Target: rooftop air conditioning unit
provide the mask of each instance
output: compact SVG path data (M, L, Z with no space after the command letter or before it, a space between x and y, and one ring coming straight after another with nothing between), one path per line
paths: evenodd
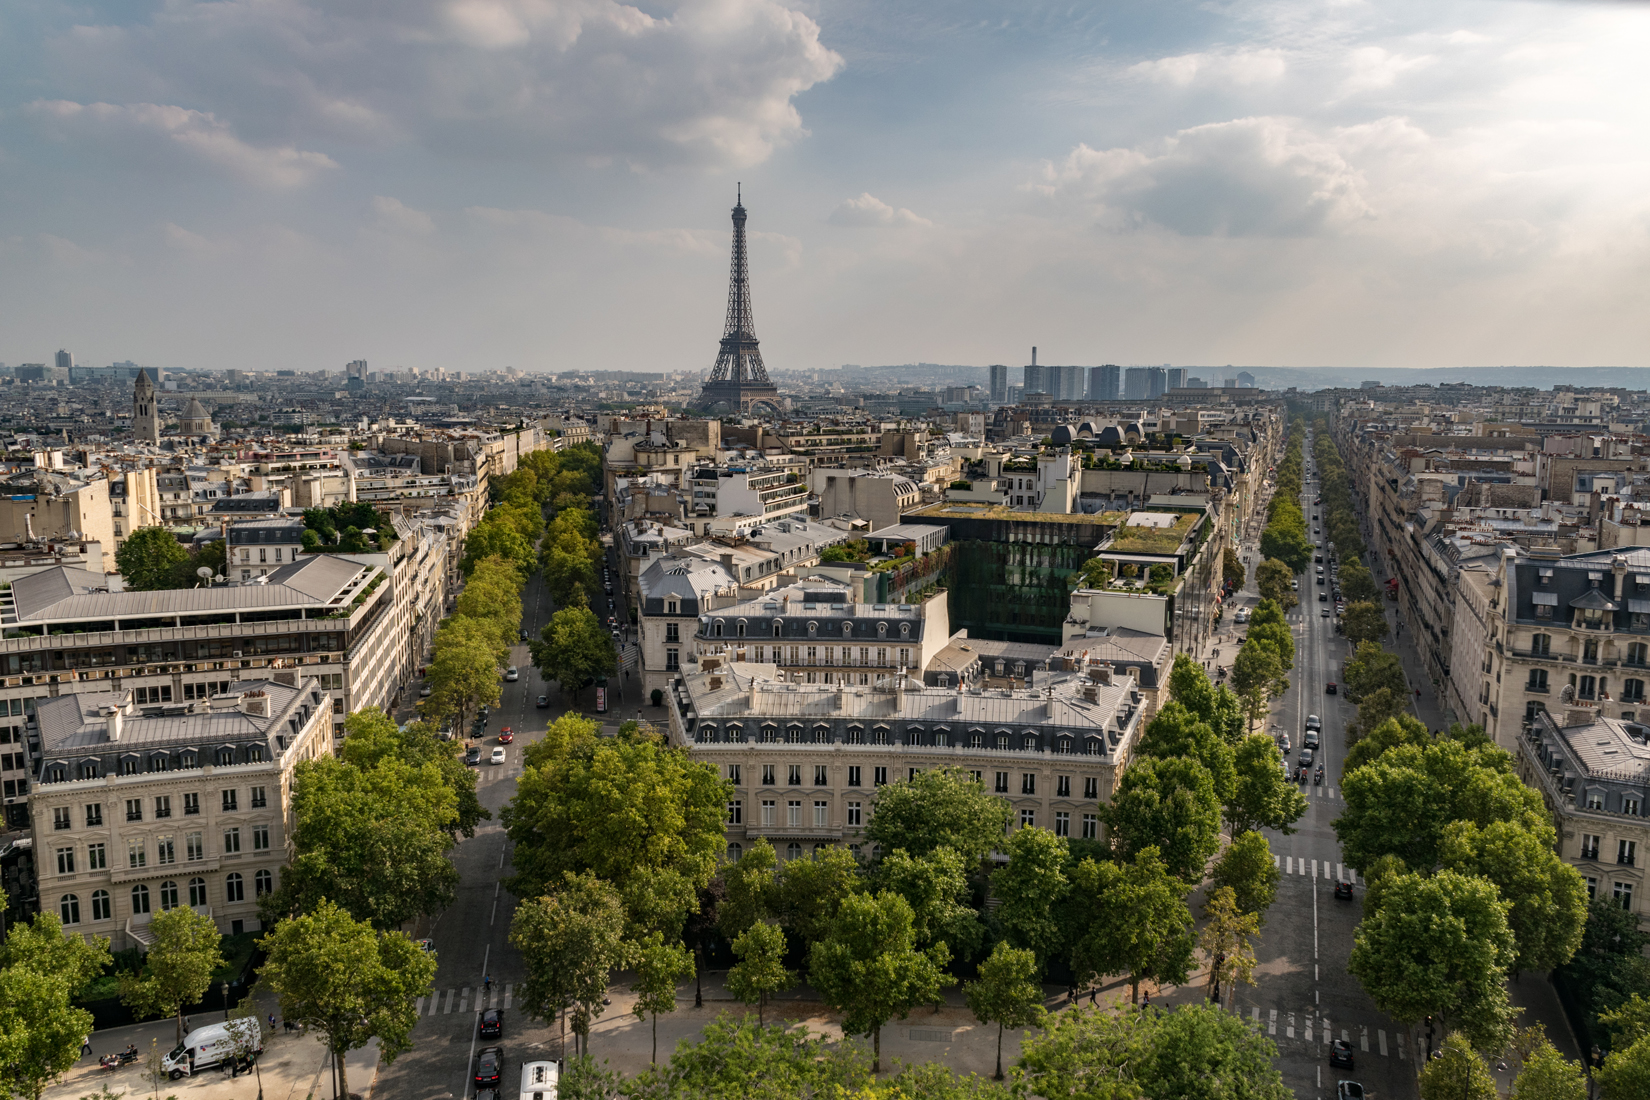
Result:
M237 650L232 652L232 657L238 659L242 657L243 655L242 651Z

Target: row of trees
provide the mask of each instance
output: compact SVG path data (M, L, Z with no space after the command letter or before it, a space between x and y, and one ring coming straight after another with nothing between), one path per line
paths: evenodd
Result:
M1303 573L1312 562L1313 545L1299 501L1303 485L1303 459L1304 433L1302 420L1297 419L1291 422L1284 457L1276 467L1273 494L1268 506L1267 523L1262 533L1260 547L1262 558L1283 562L1294 575Z
M546 585L558 608L530 646L532 660L545 679L557 681L564 695L572 696L593 680L614 674L618 663L612 638L590 605L602 592L598 577L603 551L597 536L597 523L591 512L582 507L567 507L559 511L549 528L542 560Z
M1266 717L1271 699L1288 691L1295 653L1293 636L1282 607L1272 599L1262 598L1252 612L1247 634L1232 665L1231 676L1232 688L1243 702L1246 721L1250 725Z

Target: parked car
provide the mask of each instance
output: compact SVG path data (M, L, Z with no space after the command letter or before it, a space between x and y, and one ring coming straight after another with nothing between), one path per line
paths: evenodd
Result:
M420 697L429 697L432 693L432 689L429 684L425 683L421 688L419 692Z
M506 761L506 750L501 747L497 747L492 750L490 757L490 763L494 765L503 765Z
M502 1048L495 1046L482 1049L479 1053L476 1065L474 1081L478 1088L483 1087L498 1088L501 1083L504 1058Z
M1331 1066L1350 1069L1354 1068L1354 1060L1353 1049L1349 1041L1336 1039L1332 1041L1329 1057L1329 1062Z
M465 761L466 765L479 765L481 752L480 747L472 747L466 751Z
M548 709L549 705L549 700L547 694L538 696L535 704L537 709Z
M1290 738L1286 733L1279 735L1278 740L1280 751L1286 754L1292 751L1292 743Z
M500 1009L489 1009L482 1013L479 1026L479 1035L483 1038L501 1038L503 1034L503 1015Z
M1234 621L1237 624L1247 624L1250 620L1250 611L1246 608L1239 608L1235 614Z

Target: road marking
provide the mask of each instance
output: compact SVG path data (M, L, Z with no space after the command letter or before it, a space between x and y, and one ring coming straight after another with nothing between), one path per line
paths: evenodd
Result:
M1342 863L1336 863L1336 875L1338 880L1344 880L1344 869Z
M1402 1033L1395 1033L1394 1038L1398 1060L1407 1060L1405 1048L1404 1037Z
M1310 1043L1313 1039L1313 1019L1309 1014L1306 1020L1306 1024L1304 1030L1304 1039Z
M1314 879L1317 877L1318 869L1318 860L1311 860L1311 875Z
M1294 873L1293 865L1294 863L1293 856L1287 857L1287 861L1285 869L1285 873L1290 874Z
M1278 1010L1272 1008L1269 1012L1268 1035L1276 1035L1277 1027Z
M1323 863L1323 877L1326 881L1331 879L1329 864L1327 860Z
M1360 1042L1361 1050L1366 1053L1369 1051L1369 1036L1367 1026L1361 1026Z
M1384 1029L1378 1029L1377 1034L1380 1054L1383 1058L1389 1056L1387 1041L1387 1034Z
M459 1005L459 1011L463 1012L470 1011L469 1006L472 989L469 987L464 987L460 994Z
M504 987L503 1004L503 1008L508 1009L511 1007L513 988L512 984L507 983Z
M1294 1017L1294 1012L1289 1012L1286 1017L1286 1029L1285 1033L1287 1038L1295 1038Z
M443 1014L450 1014L453 1010L456 1004L456 991L450 988L446 993L443 1010Z
M420 1017L424 1015L425 997L418 997L415 1002L415 1016Z
M1326 1044L1330 1042L1332 1034L1332 1028L1329 1019L1326 1017L1321 1020L1321 1041Z

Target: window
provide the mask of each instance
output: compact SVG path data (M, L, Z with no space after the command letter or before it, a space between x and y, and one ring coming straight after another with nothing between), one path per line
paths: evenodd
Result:
M908 780L914 780L916 776L920 772L920 768L912 767L908 769Z
M1621 702L1639 703L1645 701L1644 680L1635 678L1629 678L1623 681L1620 697Z
M815 765L813 770L814 776L814 781L813 785L817 787L829 786L827 765Z
M134 689L134 702L138 705L153 705L172 702L172 688L170 684L150 687L139 687Z
M207 903L205 878L196 877L189 880L188 886L189 896L189 903L192 908L204 907Z
M1579 677L1576 694L1578 699L1594 699L1597 694L1597 679L1591 675L1584 675Z
M133 887L131 892L132 910L133 914L147 914L151 911L149 890L146 885L140 884Z
M887 784L887 770L885 766L875 766L873 772L873 782L874 786L879 787Z
M736 786L741 785L742 781L741 776L741 764L731 764L726 766L726 775L729 782ZM730 739L736 739L731 736L733 731L730 727Z
M1089 776L1084 778L1084 790L1083 797L1088 800L1098 800L1098 777Z
M1553 618L1554 612L1553 604L1536 604L1534 607L1534 618L1542 620L1549 620Z
M680 640L679 627L677 623L668 623L666 626L665 640L667 644L679 644Z
M223 829L223 852L228 855L241 852L240 837L240 829L236 827Z
M1070 776L1062 775L1056 776L1056 797L1070 797L1071 791L1071 785Z
M88 870L102 870L107 869L107 854L105 845L101 843L95 843L87 845L87 862Z
M108 891L99 889L91 895L91 920L96 921L102 921L111 919L111 900Z
M1021 809L1019 817L1021 828L1035 827L1035 815L1036 811L1033 809Z
M203 834L199 832L192 832L185 835L186 849L186 858L190 861L198 861L204 858Z
M1622 813L1631 816L1639 816L1640 812L1640 800L1633 797L1624 796L1623 801Z
M126 820L130 822L143 820L142 799L126 799Z
M169 818L171 815L171 800L170 796L155 796L155 802L154 815L156 819Z
M789 827L801 827L801 812L800 814L802 804L800 800L787 800L787 810L786 825Z
M75 849L71 847L56 848L57 871L58 875L71 875L75 873Z
M729 800L726 805L727 814L726 819L727 824L732 825L738 825L742 824L742 800Z
M1586 809L1604 809L1602 792L1594 790L1586 793Z
M801 765L792 764L787 767L787 784L793 787L800 786L802 782L801 775Z
M1008 773L1004 771L998 771L994 773L994 792L1004 794L1008 792Z
M250 800L250 806L253 808L264 808L267 804L266 788L262 786L251 787L249 792Z
M1636 864L1636 842L1628 840L1619 840L1618 845L1617 863L1630 866Z
M78 896L74 894L66 894L60 898L60 916L63 925L75 925L81 922Z
M165 912L178 907L178 885L172 881L168 881L161 884L159 889L161 910Z
M1531 643L1531 655L1536 656L1549 656L1551 651L1551 635L1539 633L1532 636Z
M1055 835L1061 837L1069 837L1070 833L1070 813L1061 811L1055 813Z
M71 815L68 807L58 807L53 809L53 829L58 830L69 829L72 825Z
M860 826L862 823L862 803L855 801L851 801L847 803L847 824L850 826Z
M1036 795L1036 773L1022 773L1022 782L1021 791L1022 795Z
M1615 882L1613 886L1613 897L1615 901L1623 910L1631 910L1633 884L1623 882Z
M174 839L170 836L161 836L156 839L157 865L166 865L176 863Z
M816 801L813 804L814 813L813 822L814 828L823 828L827 826L828 822L828 803L824 801Z
M261 897L273 891L273 876L269 870L264 869L256 872L254 877L255 897Z
M232 903L244 901L244 881L240 873L232 872L226 877L225 888L226 902Z
M103 823L103 807L101 803L88 804L84 807L85 815L85 822L87 827L100 827Z
M765 827L772 827L775 823L775 814L776 802L773 800L763 800L761 804L762 810L762 819L761 824Z
M1530 669L1526 690L1542 692L1548 691L1548 671L1543 669Z
M766 786L772 786L776 783L775 772L776 766L771 764L762 765L762 784Z
M1082 839L1097 839L1098 816L1094 814L1084 814L1082 820Z
M128 844L128 869L138 869L146 866L146 845L143 839L129 839Z
M226 789L221 792L221 807L223 812L235 812L238 808L238 790L234 789Z
M259 825L252 829L253 851L267 851L270 846L268 825Z
M200 814L200 810L199 797L198 793L187 793L183 795L183 811L185 815L196 815Z
M1579 858L1596 860L1598 856L1601 837L1596 835L1582 834Z
M847 786L852 787L861 787L861 766L855 765L850 765L847 770Z
M795 841L787 845L786 854L787 861L800 859L802 855L802 849L800 844Z

